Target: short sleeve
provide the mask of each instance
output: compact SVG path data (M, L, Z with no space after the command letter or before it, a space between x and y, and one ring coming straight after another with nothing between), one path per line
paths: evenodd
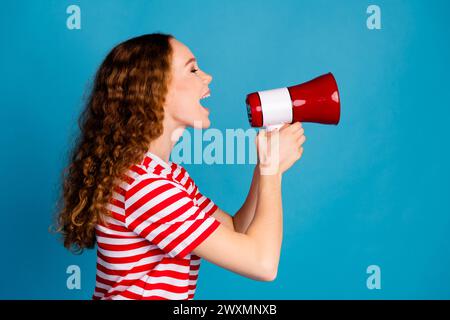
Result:
M211 215L217 210L218 206L209 198L205 196L199 191L198 187L196 187L195 199L196 199L197 204L206 214Z
M214 231L218 228L220 222L210 215L207 214L188 194L185 189L178 187L176 183L162 178L149 178L142 180L135 184L126 192L125 203L125 224L127 228L156 245L163 251L171 257L176 258L182 258L191 252L201 243Z

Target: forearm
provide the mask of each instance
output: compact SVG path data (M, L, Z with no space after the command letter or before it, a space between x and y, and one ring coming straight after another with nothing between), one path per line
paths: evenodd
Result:
M235 214L233 217L233 222L235 231L242 233L246 233L247 230L254 217L257 203L258 199L258 188L260 175L259 170L258 163L254 169L251 185L247 196L245 201L239 210Z
M277 268L279 262L283 230L282 205L281 182L281 174L273 175L261 175L259 180L258 193L257 192L258 199L254 217L246 233L250 237L255 241L259 256L263 265L267 268L272 270Z

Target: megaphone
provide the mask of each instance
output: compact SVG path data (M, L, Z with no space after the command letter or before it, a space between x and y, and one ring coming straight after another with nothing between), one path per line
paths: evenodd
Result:
M270 131L280 127L285 123L302 122L309 122L338 125L340 118L340 100L339 93L336 81L332 73L327 73L304 83L288 87L254 92L247 95L246 100L247 110L249 123L253 127L266 127Z

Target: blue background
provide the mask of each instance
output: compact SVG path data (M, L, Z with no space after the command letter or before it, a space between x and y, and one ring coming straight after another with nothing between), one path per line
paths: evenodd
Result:
M212 96L205 103L211 110L212 127L222 130L229 128L248 128L244 101L246 93L301 83L331 70L339 83L342 105L341 121L337 127L305 123L305 154L283 178L284 238L278 276L275 282L256 282L223 269L203 260L195 299L450 299L450 216L448 126L449 116L449 42L448 1L221 1L8 1L2 3L1 18L1 136L1 231L0 298L61 299L90 299L94 289L96 256L93 249L78 257L65 250L55 235L48 232L58 193L60 175L77 128L76 122L95 71L108 51L119 42L141 34L159 31L173 34L191 48L203 69L213 75ZM204 165L185 165L203 192L227 212L234 214L245 199L252 174L252 165ZM366 26L367 8L371 3L381 7L382 30L369 30ZM66 268L71 264L79 265L82 271L81 290L68 290ZM81 30L68 30L66 9L71 3L81 7ZM366 268L373 263L381 268L381 290L368 290Z

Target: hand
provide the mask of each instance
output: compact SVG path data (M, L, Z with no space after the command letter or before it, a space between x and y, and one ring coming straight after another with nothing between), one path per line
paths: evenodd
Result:
M292 166L296 161L300 159L303 153L303 143L307 140L300 122L295 122L297 123L283 125L279 130L268 132L264 129L260 130L256 139L256 144L258 152L258 162L260 169L261 175L267 175L282 174Z

